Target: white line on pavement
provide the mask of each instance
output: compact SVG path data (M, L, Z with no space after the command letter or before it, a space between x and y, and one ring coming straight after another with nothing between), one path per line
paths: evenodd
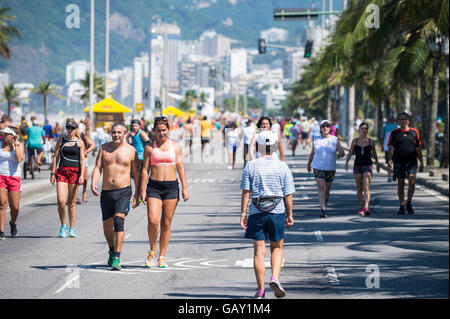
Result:
M317 230L318 231L314 231L315 236L317 241L322 242L323 242L323 237L321 231Z

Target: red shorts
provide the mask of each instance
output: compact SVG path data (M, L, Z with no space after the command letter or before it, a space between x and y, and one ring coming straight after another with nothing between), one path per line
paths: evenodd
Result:
M78 167L59 167L56 173L56 181L62 183L75 184L79 184L80 172L80 168Z
M5 188L9 190L7 191L14 192L20 192L21 190L21 177L6 176L0 175L0 188Z

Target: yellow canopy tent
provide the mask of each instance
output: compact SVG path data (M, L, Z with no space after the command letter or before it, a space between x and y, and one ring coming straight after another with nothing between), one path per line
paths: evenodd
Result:
M94 105L93 110L95 117L94 124L95 122L95 127L101 127L106 126L109 128L113 123L118 122L124 123L124 113L128 113L133 111L131 109L121 104L108 96L108 97ZM89 114L89 107L88 107L83 110Z
M162 113L167 116L173 116L180 117L184 115L184 112L181 110L173 106L169 106L163 110Z

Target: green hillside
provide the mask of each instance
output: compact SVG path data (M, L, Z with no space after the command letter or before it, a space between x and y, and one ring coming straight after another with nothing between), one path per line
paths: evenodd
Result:
M240 41L244 47L255 46L260 31L273 27L288 29L292 43L301 38L306 23L298 21L292 22L274 22L272 16L273 8L290 8L308 7L314 4L318 5L322 1L301 0L140 0L111 0L111 15L114 19L110 36L110 70L132 65L134 57L149 49L149 30L154 16L159 15L165 21L178 24L182 31L181 39L198 39L204 30L214 29L219 33ZM10 71L11 81L30 82L35 83L48 80L61 84L65 84L65 66L72 61L84 59L89 60L90 26L90 0L3 0L3 7L11 7L10 14L16 16L17 20L11 24L21 32L22 38L12 40L10 45L13 49L13 58L9 61L0 61L0 69ZM96 70L102 72L104 68L105 28L105 1L96 0L96 56L95 60ZM65 24L67 16L66 7L70 4L77 4L80 9L80 28L68 29ZM194 8L203 3L203 8Z

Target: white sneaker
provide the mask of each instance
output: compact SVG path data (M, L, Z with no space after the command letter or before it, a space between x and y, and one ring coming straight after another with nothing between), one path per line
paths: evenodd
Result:
M273 291L274 289L274 293L277 298L285 297L286 295L285 291L282 287L278 279L273 277L272 277L270 281L270 287Z

